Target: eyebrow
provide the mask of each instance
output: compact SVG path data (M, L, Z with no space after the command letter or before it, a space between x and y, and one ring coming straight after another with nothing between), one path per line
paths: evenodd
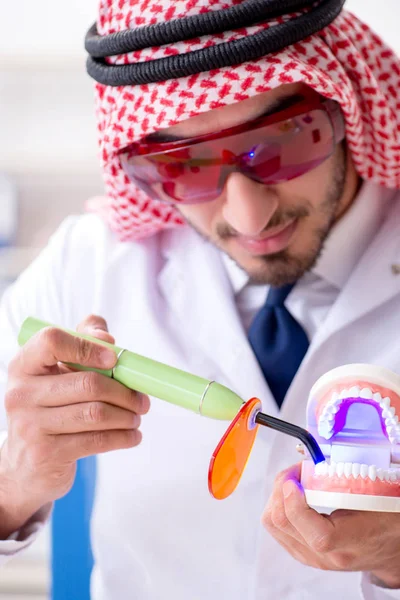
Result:
M249 121L253 121L259 118L266 117L276 113L278 113L291 107L303 101L305 96L301 94L294 94L286 96L282 96L276 99L263 110L260 113L253 115ZM168 133L164 133L161 131L156 131L146 137L144 141L149 142L166 143L179 141L183 141L186 139L190 139L198 136L187 136L189 137L175 135ZM239 126L242 123L238 123ZM245 123L246 121L241 122Z

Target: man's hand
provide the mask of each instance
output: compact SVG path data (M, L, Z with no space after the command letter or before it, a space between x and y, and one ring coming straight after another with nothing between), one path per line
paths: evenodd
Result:
M262 517L263 524L274 537L293 557L303 564L324 570L353 571L369 572L389 588L400 588L400 514L342 510L337 510L329 516L319 514L307 505L300 481L300 463L282 472L276 479L272 495Z
M1 451L0 460L0 539L4 538L17 529L42 506L66 494L72 486L76 470L76 461L80 458L113 450L130 448L139 444L141 440L140 426L141 418L149 409L149 398L130 390L116 381L93 371L74 371L60 363L73 363L101 369L111 369L116 363L116 353L101 345L71 335L55 328L46 328L34 336L19 352L10 364L5 404L9 422L8 438ZM108 333L105 321L99 317L91 316L78 327L78 331L112 343L114 338Z

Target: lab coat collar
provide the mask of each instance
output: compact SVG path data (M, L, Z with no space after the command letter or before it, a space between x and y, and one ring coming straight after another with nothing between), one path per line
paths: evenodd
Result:
M323 326L317 333L313 341L313 346L318 346L330 336L400 294L400 275L397 268L400 262L400 194L392 192L392 196L385 220L354 269L327 318Z
M385 218L388 206L395 193L394 191L383 187L369 181L364 181L355 200L337 223L333 227L326 241L322 252L315 266L312 270L313 274L329 282L339 290L343 289L369 244L379 230Z
M195 347L199 347L205 355L215 361L215 374L223 374L223 383L230 386L245 399L253 395L263 398L263 409L270 414L277 414L277 407L250 346L235 304L234 290L218 249L198 236L193 230L188 228L163 233L162 250L166 261L159 275L159 285L166 302ZM326 340L337 332L400 293L400 194L391 201L386 219L349 277L324 323L314 337L307 354L290 388L296 388L296 379L302 379L302 374ZM198 373L206 377L206 373ZM289 390L289 405L291 395Z
M307 398L310 388L322 374L337 366L337 357L330 349L326 354L324 345L345 328L396 297L400 297L400 193L393 197L386 219L362 256L330 311L326 319L313 338L308 351L289 389L283 405L281 415L283 419L292 420L299 424L304 424L304 404L298 401L299 398ZM361 346L363 342L362 335L359 340Z

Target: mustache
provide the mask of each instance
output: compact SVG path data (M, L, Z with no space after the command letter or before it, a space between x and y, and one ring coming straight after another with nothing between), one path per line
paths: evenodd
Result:
M268 233L269 231L278 227L284 226L294 220L304 218L310 216L310 211L305 207L298 207L280 213L273 216L264 230L259 234L262 235ZM219 223L216 227L216 233L221 240L228 240L237 237L241 235L229 225L226 223Z

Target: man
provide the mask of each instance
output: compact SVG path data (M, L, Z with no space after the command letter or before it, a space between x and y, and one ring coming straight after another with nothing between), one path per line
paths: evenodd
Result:
M89 35L89 71L99 82L97 89L100 140L109 204L103 207L113 233L97 216L71 217L62 225L45 250L4 297L0 314L2 363L9 366L5 403L10 431L1 452L1 554L5 557L25 548L48 515L50 503L71 488L77 458L98 453L98 479L92 527L95 563L92 585L93 599L255 599L400 598L400 519L398 514L339 511L326 518L307 507L299 484L293 440L262 430L240 485L231 498L219 503L208 495L206 479L209 458L227 424L208 420L163 402L130 392L118 383L93 373L75 373L61 362L112 368L117 358L54 328L46 329L18 352L15 339L23 319L29 315L86 332L147 356L228 385L243 397L260 396L266 413L277 414L280 404L282 418L303 425L309 387L328 369L351 362L378 363L399 372L398 332L400 296L398 225L400 213L397 190L400 186L398 99L400 64L394 54L351 14L331 12L338 2L287 2L283 12L276 3L234 2L229 10L214 2L125 2L102 1L97 34ZM290 357L297 356L295 373L285 369L274 388L267 363L277 350L272 343L260 351L256 338L263 327L254 328L270 289L287 290L280 306L293 333ZM300 357L293 350L301 336L308 343ZM238 53L244 41L243 63L238 65ZM113 35L130 28L131 38Z

